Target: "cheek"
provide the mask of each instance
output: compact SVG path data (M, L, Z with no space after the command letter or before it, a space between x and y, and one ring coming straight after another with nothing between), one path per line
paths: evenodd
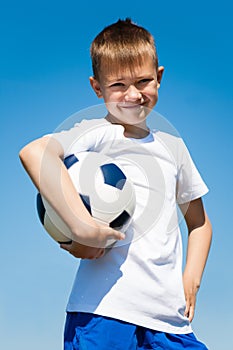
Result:
M155 88L148 89L148 90L145 94L149 97L154 101L157 101L158 97L158 92L157 87L153 87Z
M117 107L117 103L119 102L119 98L117 101L117 97L112 94L105 94L107 95L103 96L104 102L106 106L108 111L113 114Z
M122 100L122 98L123 94L120 92L112 92L110 93L105 93L105 95L103 95L104 99L104 100L106 103L109 102L118 102Z

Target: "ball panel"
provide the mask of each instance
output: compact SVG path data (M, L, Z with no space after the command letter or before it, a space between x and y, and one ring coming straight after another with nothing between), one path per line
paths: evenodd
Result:
M48 223L48 230L52 230L52 225L53 225L55 232L55 236L57 231L57 230L63 234L66 239L66 241L71 239L72 235L72 234L68 227L65 223L52 207L50 205L46 199L42 196L43 205L44 205L46 212L45 219L49 218L51 222ZM47 229L45 226L45 220L44 223L44 227ZM58 241L59 239L60 238L56 239ZM49 234L51 233L49 232L48 232Z
M43 225L44 225L45 209L40 193L38 193L36 198L36 202L37 210L40 221L42 224Z
M74 164L79 161L75 155L73 154L69 156L64 159L64 163L67 169L68 169Z
M67 238L53 223L47 213L44 205L42 197L40 193L38 193L36 199L37 211L40 221L46 230L54 240L55 240L59 243L67 243L73 242Z
M123 211L118 217L111 222L110 222L109 226L112 228L117 230L117 229L121 230L123 229L124 231L124 226L128 224L131 218L129 214L125 211Z
M136 198L134 189L131 182L127 179L124 186L124 190L118 190L117 188L107 185L101 185L97 188L95 193L89 197L90 199L92 214L95 217L99 217L100 214L102 220L104 220L104 215L106 215L106 219L109 217L113 219L117 217L123 210L127 210L128 213L132 216L134 212L135 208L135 202Z
M104 183L117 188L121 190L123 189L126 179L126 177L122 171L116 164L112 163L108 164L105 164L100 167L102 171L104 178Z
M72 242L72 240L71 240L62 233L54 224L51 220L47 214L46 212L44 219L44 227L48 233L49 233L51 237L59 243L65 243L67 244Z
M92 211L90 201L90 197L87 195L79 194L83 202L83 203L90 214L92 215Z

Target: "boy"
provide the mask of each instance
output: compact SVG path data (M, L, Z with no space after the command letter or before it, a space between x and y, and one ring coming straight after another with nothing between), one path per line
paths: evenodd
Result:
M211 225L203 207L201 197L208 191L191 159L183 141L179 138L162 132L149 130L146 122L147 116L156 104L164 67L159 66L153 38L147 30L132 23L130 19L117 22L105 28L94 40L91 47L91 52L94 75L89 80L98 98L103 98L108 112L106 118L87 121L83 121L70 130L41 138L30 143L21 150L20 157L25 168L35 185L41 193L52 205L71 230L73 242L69 245L64 244L60 246L76 257L82 258L67 307L67 314L64 349L108 350L113 349L125 350L148 349L206 349L205 345L198 341L192 332L190 324L193 318L196 298L211 242ZM63 162L64 157L76 152L87 150L105 153L122 161L135 187L137 204L134 221L124 235L108 227L98 225L89 214L77 195ZM186 266L182 277L182 258L179 227L176 212L176 202L181 207L189 232ZM114 238L117 242L112 249L105 249L106 240Z

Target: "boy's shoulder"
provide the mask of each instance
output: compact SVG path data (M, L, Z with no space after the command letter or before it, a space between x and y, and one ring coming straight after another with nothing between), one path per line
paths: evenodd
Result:
M77 127L85 129L85 128L90 129L88 128L93 128L97 127L106 126L108 125L108 123L105 118L92 118L90 119L83 119L79 122L76 122L74 125L74 127Z
M54 138L62 145L64 152L65 156L70 155L68 154L79 152L98 149L104 146L113 140L120 137L120 135L123 135L122 126L120 128L110 123L104 118L94 119L84 119L81 121L74 124L71 128L64 130L64 129L53 134L53 138Z
M174 133L162 130L159 130L155 129L157 130L152 130L152 134L153 134L155 139L162 144L170 149L176 150L181 147L182 148L184 144L184 142L180 135L178 133Z
M104 129L108 126L109 123L107 122L105 118L98 118L94 119L83 119L80 121L75 121L70 125L62 125L52 134L55 138L59 139L68 138L72 139L77 137L81 137L89 133L93 134L94 133L98 134L99 133L101 128Z
M181 162L184 157L189 157L189 152L187 147L182 137L177 133L169 132L161 130L154 130L153 133L154 137L160 145L162 149L166 152L168 152L175 162L177 165Z

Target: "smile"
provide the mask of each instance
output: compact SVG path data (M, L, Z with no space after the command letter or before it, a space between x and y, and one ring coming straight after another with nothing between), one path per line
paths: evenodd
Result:
M131 109L140 108L144 107L144 103L137 104L129 103L131 104L127 103L123 103L125 104L119 104L117 105L121 108Z

